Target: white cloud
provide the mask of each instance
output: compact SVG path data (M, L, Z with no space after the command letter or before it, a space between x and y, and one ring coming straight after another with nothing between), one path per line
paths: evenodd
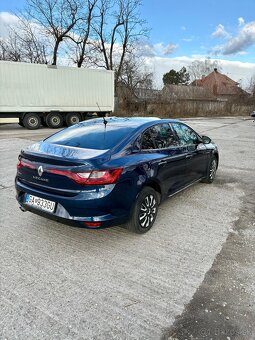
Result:
M194 40L193 39L192 37L190 38L183 38L182 40L186 42L190 42Z
M246 21L242 18L244 17L239 17L238 20L238 24L239 26L243 26L245 22Z
M230 38L226 43L226 44L216 46L212 48L212 52L216 54L221 54L225 55L238 54L253 45L255 45L255 21L246 24L242 26L239 30L238 34L234 37Z
M151 44L146 42L141 42L138 46L137 44L137 48L140 54L145 57L151 57L155 56L155 50L154 45Z
M139 48L140 54L145 57L160 56L167 56L173 53L178 47L178 45L170 43L169 44L165 44L161 42L154 44L144 43L140 43Z
M165 56L172 54L178 47L178 45L173 44L169 43L168 45L162 47L162 54Z
M174 69L178 71L184 66L187 68L193 61L198 59L197 56L190 57L186 56L182 56L180 57L168 58L158 57L146 58L146 63L149 69L153 70L154 76L154 82L156 87L160 89L163 85L162 78L164 73L168 72L170 69ZM234 80L241 83L242 86L244 87L248 86L249 80L254 73L255 76L255 63L248 63L237 61L231 61L223 59L217 59L222 67L222 73L227 75ZM204 60L207 56L200 56L200 59Z
M0 37L3 38L4 38L9 35L8 34L9 32L10 26L16 25L18 21L18 18L14 15L10 13L6 12L0 12Z
M229 40L227 44L224 46L223 50L223 54L227 55L228 54L233 54L242 51L252 45L255 44L255 21L253 21L243 26L238 35L235 37Z
M225 37L229 36L228 32L226 31L224 26L222 24L218 24L220 25L216 26L215 30L212 34L212 37L217 38Z

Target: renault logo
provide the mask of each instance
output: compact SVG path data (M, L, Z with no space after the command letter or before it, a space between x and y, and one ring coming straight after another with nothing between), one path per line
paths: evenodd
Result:
M44 171L42 166L39 166L38 171L38 175L41 176L42 176L43 172Z

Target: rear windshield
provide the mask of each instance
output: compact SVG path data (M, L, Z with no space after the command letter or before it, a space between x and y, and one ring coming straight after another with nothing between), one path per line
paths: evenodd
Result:
M126 137L132 133L133 128L129 126L128 127L118 126L115 124L110 127L110 123L105 127L103 123L99 124L87 125L80 125L71 127L67 129L63 130L56 134L46 139L48 143L63 145L82 148L93 149L105 150L110 149L117 145Z

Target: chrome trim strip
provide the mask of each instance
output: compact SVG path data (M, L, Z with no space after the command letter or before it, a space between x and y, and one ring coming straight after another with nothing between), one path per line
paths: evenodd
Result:
M201 181L204 177L201 177L201 178L192 182L186 186L178 190L172 194L168 195L168 197L171 197L175 195L176 194L177 194L193 185L194 184Z

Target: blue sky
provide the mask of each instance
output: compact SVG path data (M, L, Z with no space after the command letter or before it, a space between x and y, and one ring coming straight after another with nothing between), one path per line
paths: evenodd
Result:
M179 0L175 1L167 0L143 0L143 4L141 10L141 17L147 21L151 29L149 43L145 42L144 53L148 67L152 69L155 73L155 82L158 88L162 85L162 74L173 68L178 70L183 66L187 66L196 59L202 59L208 56L220 60L223 72L242 84L246 86L249 80L255 73L255 0ZM1 12L14 12L18 8L22 8L25 2L24 0L0 0L0 35L1 33Z
M161 42L165 44L171 43L177 46L172 55L173 57L178 56L187 56L209 54L211 49L220 44L225 44L230 37L235 37L244 25L255 20L255 4L254 0L246 0L240 1L236 0L187 0L171 1L163 0L159 1L153 0L145 0L142 12L151 27L151 41L155 44ZM255 62L255 32L254 34L254 43L252 47L248 47L244 50L245 54L229 54L223 57L233 60L238 60ZM219 25L224 26L225 33L212 35Z

